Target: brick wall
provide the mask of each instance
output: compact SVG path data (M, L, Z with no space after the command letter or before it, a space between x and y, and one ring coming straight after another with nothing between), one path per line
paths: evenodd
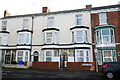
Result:
M68 62L67 65L67 70L82 70L95 71L95 62ZM82 64L92 64L92 66L82 66Z
M50 70L58 70L59 68L59 62L32 62L32 69L37 69Z
M107 14L107 20L108 24L114 25L115 27L115 39L116 43L120 43L120 11L112 11L110 12L106 12ZM99 25L99 13L93 13L95 14L91 14L91 23L92 37L92 41L94 44L94 29L93 28L98 25ZM120 45L116 45L116 51L117 55L120 50ZM120 58L118 55L118 60L120 63ZM93 51L93 56L95 56L94 53ZM94 47L94 46L93 45L93 47ZM93 50L94 52L94 49ZM95 59L94 60L95 62Z

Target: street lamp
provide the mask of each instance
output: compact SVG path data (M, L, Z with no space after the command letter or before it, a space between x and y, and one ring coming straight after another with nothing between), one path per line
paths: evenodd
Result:
M98 49L95 48L94 50L95 54L96 62L96 72L98 72L98 66L97 57ZM96 45L95 44L95 46L96 46Z

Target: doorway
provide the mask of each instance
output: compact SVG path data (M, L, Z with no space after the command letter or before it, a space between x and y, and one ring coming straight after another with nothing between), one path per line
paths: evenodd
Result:
M33 62L37 62L39 58L39 54L38 51L35 51L33 54Z
M61 54L60 57L60 68L66 68L67 67L67 63L68 59L67 52L65 52Z

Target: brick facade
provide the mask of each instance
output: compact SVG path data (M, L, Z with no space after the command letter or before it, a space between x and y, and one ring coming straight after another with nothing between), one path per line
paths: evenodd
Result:
M58 70L59 68L59 63L57 62L32 62L32 69L37 69L50 70Z
M67 70L80 70L81 71L82 70L95 71L95 62L68 62L67 65ZM92 66L83 66L83 64L92 64Z

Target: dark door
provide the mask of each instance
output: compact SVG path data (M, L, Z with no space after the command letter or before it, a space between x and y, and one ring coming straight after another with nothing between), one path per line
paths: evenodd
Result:
M11 55L5 55L5 64L10 64L11 60L10 62Z
M67 55L66 54L62 54L61 56L60 54L60 68L66 68L67 66Z
M34 62L37 62L38 60L38 56L34 56Z

